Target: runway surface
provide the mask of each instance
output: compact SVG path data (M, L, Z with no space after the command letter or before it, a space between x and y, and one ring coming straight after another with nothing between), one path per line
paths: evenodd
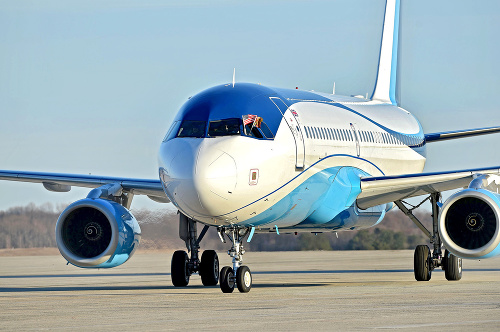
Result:
M463 330L496 331L500 330L500 258L478 261L464 261L464 272L462 280L457 282L446 281L443 270L435 270L430 282L415 282L413 275L413 251L346 251L342 252L248 252L243 259L253 272L253 287L250 293L223 294L218 287L202 287L199 276L193 276L187 288L173 288L170 281L170 265L171 252L139 252L130 261L119 267L107 270L80 269L69 265L60 256L34 256L0 257L0 330L10 331L29 330L134 330L153 331L176 330L275 330L279 331L300 330L357 330L366 329L389 330L397 329L410 330L425 329L451 331ZM229 265L231 259L224 253L219 253L221 265Z

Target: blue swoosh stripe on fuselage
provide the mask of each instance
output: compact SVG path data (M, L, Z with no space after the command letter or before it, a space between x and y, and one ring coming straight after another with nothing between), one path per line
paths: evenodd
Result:
M258 202L268 197L274 193L280 190L291 183L312 167L325 160L330 158L337 157L348 157L364 161L372 165L383 174L385 174L379 167L372 162L366 159L346 154L337 154L333 155L330 155L323 158L314 163L301 172L293 178L275 190L256 200L246 205L227 213L220 215L214 217L219 218L238 211Z
M385 205L377 207L369 211L359 211L354 205L357 195L361 192L360 185L360 175L368 174L356 168L337 166L320 171L307 179L287 195L260 214L240 223L240 225L268 228L276 227L277 219L283 225L292 224L292 226L284 226L290 229L297 227L303 229L325 229L332 230L366 228L375 225L382 220L386 210ZM296 225L292 223L299 221Z

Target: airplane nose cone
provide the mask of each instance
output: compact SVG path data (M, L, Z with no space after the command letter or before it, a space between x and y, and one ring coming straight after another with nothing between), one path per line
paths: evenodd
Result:
M175 205L184 213L191 217L211 217L221 215L228 212L231 207L231 197L237 185L237 169L235 159L211 142L189 139L178 139L162 149L164 153L161 162L164 166L160 173L168 196Z
M203 198L200 194L200 199L203 205L210 205L212 199L210 196L209 192L218 196L218 197L228 200L234 192L237 182L237 169L235 160L230 155L225 152L219 150L215 153L200 153L197 166L197 171L200 181L202 184L200 193L203 193Z
M196 161L200 144L198 140L179 139L165 146L163 156L161 161L164 166L161 171L161 179L164 184L167 195L176 206L187 215L192 216L204 214L204 209L200 202L195 185L195 179Z

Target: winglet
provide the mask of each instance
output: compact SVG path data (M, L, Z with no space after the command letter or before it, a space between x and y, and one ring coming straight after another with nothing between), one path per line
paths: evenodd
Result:
M397 60L399 24L400 0L387 0L386 3L385 14L380 53L376 85L371 99L377 100L390 103L397 106L396 95L396 84Z

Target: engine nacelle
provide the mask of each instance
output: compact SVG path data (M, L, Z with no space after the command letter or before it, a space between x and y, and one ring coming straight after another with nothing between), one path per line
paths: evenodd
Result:
M89 268L111 268L122 264L130 258L138 247L141 235L141 230L134 216L123 206L113 201L102 199L91 199L87 198L73 203L65 209L58 219L56 226L56 240L59 251L66 260L75 266Z
M439 216L439 233L444 244L450 252L459 257L476 259L492 257L500 254L500 223L500 195L484 189L473 189L469 188L461 191L453 195L444 203Z

